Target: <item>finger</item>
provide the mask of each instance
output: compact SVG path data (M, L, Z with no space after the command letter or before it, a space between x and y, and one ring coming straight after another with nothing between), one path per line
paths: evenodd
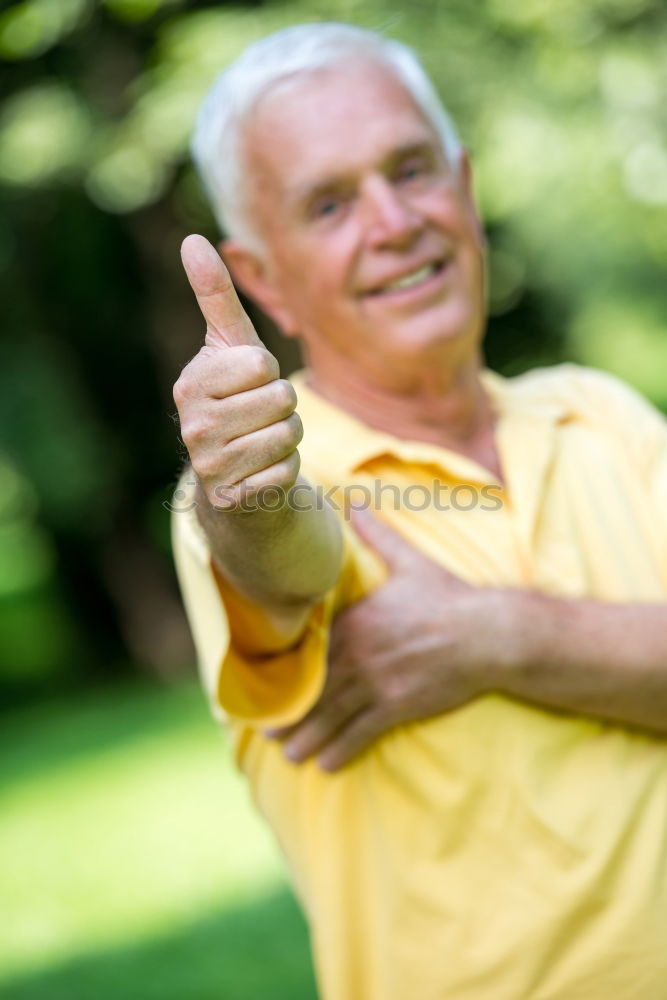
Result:
M242 344L225 351L217 351L205 346L185 367L181 377L187 380L186 390L190 396L210 396L214 399L223 399L236 393L258 388L268 382L273 382L280 377L280 368L274 356L264 347L246 344Z
M296 483L300 465L300 454L295 450L285 458L232 486L217 485L212 491L213 495L207 494L212 505L221 510L241 510L250 512L259 509L274 511L278 509L289 495L290 488Z
M248 317L240 303L229 274L219 255L210 243L200 235L192 234L183 241L181 248L181 257L187 276L207 325L206 343L211 346L227 347L243 345L259 345L260 342Z
M295 411L285 419L231 440L220 449L212 452L213 467L222 487L233 486L248 478L257 474L286 458L298 447L303 435L303 428L299 415ZM203 471L200 462L199 474Z
M358 713L335 737L318 756L318 762L321 768L328 772L333 772L345 766L371 746L384 732L390 728L390 722L377 711L369 710Z
M301 762L316 753L330 742L341 728L346 726L368 703L366 693L358 686L350 685L335 698L325 702L320 702L297 726L289 736L284 745L284 754L294 762Z
M335 617L330 630L327 661L330 671L338 673L343 673L350 659L350 654L354 655L356 640L353 620L356 603L340 613Z
M350 684L349 670L343 668L348 665L341 659L338 664L332 664L330 657L327 664L327 676L325 685L316 704L307 715L297 722L286 726L265 729L264 733L268 738L284 741L305 722L312 717L322 703L337 695L343 687Z
M202 395L217 399L223 399L231 395L256 388L279 379L279 366L276 358L262 346L240 345L223 351L203 347L198 353L184 368L174 388L174 396L177 401L189 406L193 399L199 399Z
M290 384L284 380L275 380L266 385L232 395L223 399L204 397L192 402L181 424L182 435L187 445L199 443L209 448L222 448L235 439L262 429L286 419L294 412L296 404L296 394Z
M296 394L290 383L281 379L276 379L271 382L252 390L240 393L214 404L214 410L218 411L223 435L226 443L290 418L295 412L297 401Z
M327 665L327 674L324 686L318 700L311 710L299 721L288 726L264 730L265 734L270 738L285 740L302 726L317 716L323 705L331 703L335 697L348 698L351 696L341 693L344 687L351 687L351 681L348 673L342 670L333 669L330 660Z
M269 739L280 740L285 740L293 732L298 728L299 723L295 723L287 726L282 727L268 728L263 730L264 735Z
M328 651L328 661L329 675L332 679L337 678L345 679L351 671L355 671L355 655L359 638L368 623L364 624L364 613L367 603L373 599L374 592L362 598L335 615L330 629ZM377 590L383 590L383 584Z

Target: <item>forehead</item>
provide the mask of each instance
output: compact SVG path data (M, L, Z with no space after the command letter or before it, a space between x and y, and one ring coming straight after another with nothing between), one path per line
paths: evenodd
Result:
M426 143L440 146L438 136L408 91L390 70L378 64L351 62L340 66L300 74L281 83L261 99L254 111L245 134L246 163L253 182L287 197L331 177L352 175L391 155L393 150Z

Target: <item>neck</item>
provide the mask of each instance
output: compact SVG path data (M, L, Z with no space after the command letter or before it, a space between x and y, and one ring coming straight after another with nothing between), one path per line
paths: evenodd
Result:
M333 378L331 366L324 370L313 364L310 369L309 383L315 391L369 426L397 437L431 443L467 455L501 478L494 438L494 419L491 407L480 380L480 358L474 356L453 370L432 369L413 374L402 386L388 385L371 380L350 365L343 368L337 367Z

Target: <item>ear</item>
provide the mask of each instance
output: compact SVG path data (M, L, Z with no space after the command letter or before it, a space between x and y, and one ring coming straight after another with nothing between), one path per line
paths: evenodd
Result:
M474 221L478 234L482 249L486 249L487 245L486 233L481 219L479 215L474 193L473 180L473 173L470 158L467 150L462 148L459 154L459 158L457 167L458 173L458 180L463 196Z
M235 284L246 295L257 303L260 307L277 325L286 336L296 336L298 332L294 318L284 302L283 297L264 258L258 253L235 240L225 239L219 245L219 250Z

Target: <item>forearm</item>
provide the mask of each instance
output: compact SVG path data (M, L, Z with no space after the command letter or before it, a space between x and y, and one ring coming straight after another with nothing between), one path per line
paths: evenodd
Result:
M231 279L216 250L203 238L192 234L182 245L183 264L207 325L205 343L196 356L184 368L174 387L174 399L179 412L182 440L187 449L197 484L197 514L209 540L215 568L241 594L288 623L282 635L293 634L304 620L309 608L336 582L342 558L342 532L331 507L321 503L312 487L298 476L299 458L297 449L303 434L294 388L280 376L278 360L263 346L236 296ZM258 500L277 499L277 509L266 510Z
M214 558L225 575L242 593L269 608L297 610L315 603L335 584L339 573L342 556L342 534L338 519L328 504L319 502L314 488L301 477L298 482L298 503L289 502L294 493L286 493L284 503L277 509L217 509L211 506L202 489L198 488L198 516L207 534Z
M587 600L562 600L538 593L517 591L507 594L511 605L509 617L513 624L512 661L502 667L500 688L503 692L547 707L601 718L667 735L667 604L620 604Z

